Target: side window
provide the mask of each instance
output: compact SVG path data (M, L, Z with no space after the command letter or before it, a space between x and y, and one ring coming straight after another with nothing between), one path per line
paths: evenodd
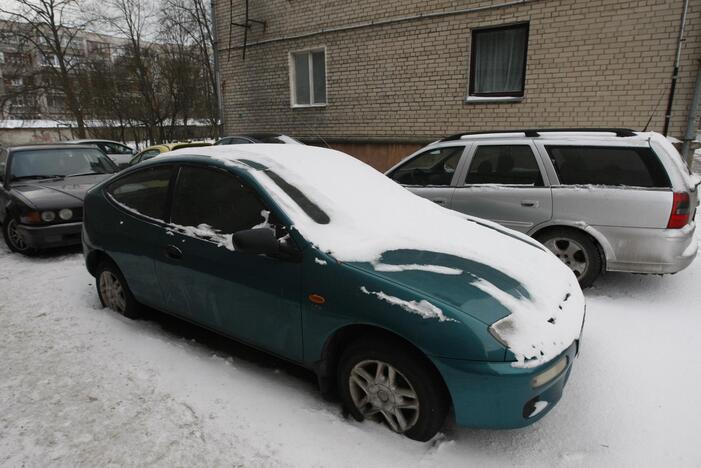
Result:
M532 150L529 145L482 145L477 148L471 162L465 182L466 185L477 184L491 184L510 185L543 186L543 178Z
M160 154L160 151L156 149L151 149L153 150L148 150L143 152L139 158L139 162L148 160Z
M7 151L2 149L0 149L0 183L4 182L5 171L7 163Z
M413 158L395 170L390 174L390 178L401 184L407 185L430 186L449 186L461 157L464 150L464 146L455 146L435 149L421 154Z
M119 179L108 187L107 192L119 203L143 215L160 220L165 220L165 211L168 195L168 190L172 172L172 167L154 167L134 173Z
M225 234L229 234L252 228L267 221L262 212L267 210L258 198L255 192L234 176L225 172L218 170L184 166L180 172L174 194L171 221L176 224L184 226L198 226L205 224L217 231Z
M642 147L546 146L548 154L552 162L561 184L568 185L588 185L631 186L651 188L665 188L670 187L670 181L664 168L655 153L649 148Z

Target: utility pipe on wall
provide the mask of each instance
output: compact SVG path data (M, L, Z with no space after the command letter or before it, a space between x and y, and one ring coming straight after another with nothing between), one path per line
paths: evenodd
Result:
M667 136L669 129L672 113L672 109L676 87L676 84L678 79L681 56L682 44L684 40L685 26L688 7L688 0L684 0L683 8L681 18L674 65L668 101L667 109L665 114L665 118L663 131L663 135Z
M701 103L701 58L698 62L698 66L694 90L688 115L687 126L683 141L682 152L682 156L687 163L688 167L691 169L693 161L693 153L691 150L691 142L697 138L698 126L696 123Z

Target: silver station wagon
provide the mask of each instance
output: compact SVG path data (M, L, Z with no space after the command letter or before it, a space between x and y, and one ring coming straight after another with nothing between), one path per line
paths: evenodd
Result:
M661 135L624 129L548 129L464 134L454 135L435 142L408 157L388 171L387 175L413 192L448 208L493 221L531 236L540 241L573 270L583 287L589 286L604 271L612 271L659 274L678 272L688 266L697 254L698 244L694 238L694 216L698 201L698 176L691 175L673 145Z

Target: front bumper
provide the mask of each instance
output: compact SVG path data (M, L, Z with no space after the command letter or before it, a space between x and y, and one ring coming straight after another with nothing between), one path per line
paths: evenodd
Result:
M43 226L39 226L17 225L18 232L30 248L43 248L64 246L81 244L81 236L82 222L73 222L60 224Z
M481 362L444 358L434 358L433 360L444 379L452 398L456 421L460 426L501 429L516 428L526 426L540 419L552 409L561 397L580 344L576 341L557 358L539 367L528 369L513 367L511 362ZM541 387L532 388L531 383L533 378L551 367L563 357L568 360L565 369L555 378Z

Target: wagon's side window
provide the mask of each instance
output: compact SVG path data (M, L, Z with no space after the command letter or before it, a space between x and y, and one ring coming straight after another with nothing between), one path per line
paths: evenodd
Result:
M453 146L429 150L411 159L393 171L389 176L391 178L397 182L404 185L423 186L448 186L450 185L461 156L464 150L464 146Z
M466 185L479 184L518 185L543 187L543 178L533 152L529 145L481 145L476 150L471 162L465 182Z
M642 147L619 147L547 145L546 149L556 171L560 184L567 185L585 185L630 186L653 188L665 188L670 187L670 182L665 170L658 158L650 148Z
M164 220L169 187L172 174L172 167L158 166L136 172L121 178L110 185L107 190L108 194L116 201L127 208L147 217L159 220Z
M171 222L178 225L210 228L225 234L229 234L267 224L268 211L259 199L255 192L236 177L222 170L186 166L181 169L174 192Z

